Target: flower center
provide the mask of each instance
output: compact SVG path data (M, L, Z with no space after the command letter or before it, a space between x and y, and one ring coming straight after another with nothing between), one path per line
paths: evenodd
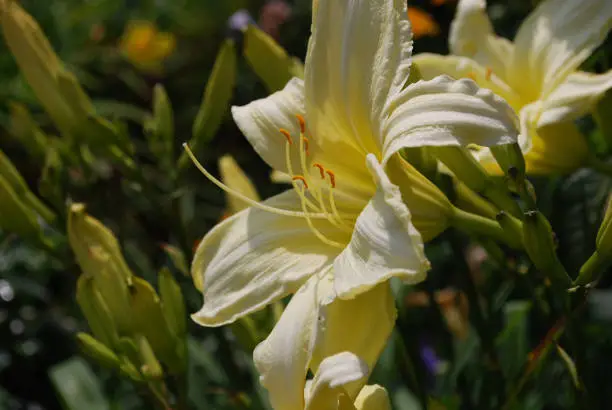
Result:
M350 216L341 214L338 210L334 196L334 190L336 186L336 176L334 172L317 162L312 163L309 169L307 158L310 154L305 119L300 115L296 115L300 131L298 143L294 145L294 140L290 132L285 129L279 129L280 134L285 137L285 160L287 172L290 176L292 185L299 198L302 211L297 211L277 208L251 199L224 184L207 171L197 159L186 143L183 146L190 158L201 172L212 182L226 192L246 202L256 208L279 215L304 218L313 234L327 245L343 249L346 245L333 240L327 237L316 225L316 220L325 220L337 229L350 234L353 230ZM298 152L299 164L293 164L292 151L297 147ZM310 172L315 170L319 172Z
M320 240L329 245L344 249L344 245L328 238L316 227L311 218L312 214L324 215L327 220L335 227L345 232L352 233L352 228L340 214L337 208L334 196L334 190L336 186L336 177L334 172L317 162L312 163L309 169L307 158L310 154L309 149L309 140L306 134L306 123L303 117L299 113L296 117L299 124L300 133L299 137L298 150L299 164L295 168L292 159L293 138L288 130L280 128L279 132L285 137L285 159L287 171L291 178L293 187L300 199L303 213L311 230ZM311 169L317 169L320 180L311 174ZM297 167L298 172L294 171Z

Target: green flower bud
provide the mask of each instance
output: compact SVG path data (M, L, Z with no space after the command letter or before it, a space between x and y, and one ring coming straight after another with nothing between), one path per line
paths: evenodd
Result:
M612 264L612 195L607 202L605 213L596 238L596 250L585 264L581 268L580 273L574 284L583 286L595 279L602 272Z
M43 243L46 247L48 244L43 237L40 225L37 221L35 212L24 203L4 177L0 176L0 228L9 232L15 233L25 239Z
M117 240L110 230L98 221L85 213L85 206L81 204L73 204L70 209L68 220L68 238L77 260L83 272L94 280L96 288L104 300L120 332L127 333L131 331L131 321L134 315L129 314L130 310L129 285L133 281L133 276L123 257Z
M302 63L298 60L289 56L285 50L269 35L254 25L250 25L245 31L244 36L244 48L243 52L246 59L250 66L262 81L270 93L276 92L284 87L290 79L294 77L303 78L303 73L304 69Z
M516 170L515 172L524 177L526 171L525 162L522 151L517 143L507 144L494 146L490 148L492 153L500 167L507 176L512 167Z
M105 345L112 348L117 344L119 337L114 319L109 309L97 287L94 278L88 274L82 274L77 281L76 299L95 337ZM123 313L128 316L128 310Z
M34 160L42 162L45 157L49 141L44 133L33 119L27 109L23 104L15 103L9 103L10 115L10 132L27 151Z
M79 332L76 337L81 351L101 365L113 369L119 369L121 364L119 357L109 348L98 340L90 335L86 333Z
M170 329L179 340L183 340L186 336L187 332L187 317L184 299L179 285L174 278L172 274L167 268L163 268L159 273L158 280L158 285L162 306L162 310L167 323Z
M537 269L547 276L548 276L552 283L560 288L567 289L571 285L571 281L565 269L559 260L556 254L553 232L548 220L538 211L530 211L525 214L523 225L523 243L528 254Z
M4 178L14 191L17 196L24 205L30 207L46 221L50 223L54 220L55 216L52 211L48 208L32 193L21 175L6 155L0 150L0 177Z
M83 100L84 93L78 84L72 84L73 88L66 91L65 79L67 75L63 64L59 59L36 21L15 1L2 1L0 5L0 24L7 44L26 80L36 95L38 99L62 134L68 136L74 134L78 125L77 114L74 110L78 104L79 111L90 109L91 103L87 100Z
M178 373L183 371L185 364L183 358L179 354L179 340L172 332L164 314L161 301L153 288L146 280L134 276L130 289L130 307L131 314L134 318L133 323L134 332L141 334L146 337L157 357L173 372Z
M192 134L192 138L189 142L189 145L193 151L197 153L209 141L213 138L220 126L224 117L229 109L230 102L232 98L236 80L236 53L234 41L228 38L223 44L216 58L214 66L205 89L202 102L193 125ZM183 168L190 163L187 154L183 153L179 161L179 167Z
M146 120L144 125L148 139L149 150L168 168L171 166L171 162L173 158L174 118L171 104L163 85L156 84L153 91L153 115Z
M141 361L141 373L148 379L154 380L158 380L163 378L163 371L161 365L157 359L153 350L147 339L143 336L137 337L139 350Z

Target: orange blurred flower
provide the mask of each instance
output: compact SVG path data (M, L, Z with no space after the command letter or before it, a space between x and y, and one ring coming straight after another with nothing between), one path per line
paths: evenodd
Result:
M416 39L420 37L429 36L434 36L440 34L440 27L432 17L432 16L422 10L415 7L408 7L408 17L411 23L412 27L413 37Z
M119 48L128 61L138 68L143 71L155 73L161 71L163 61L167 59L175 49L176 43L175 37L172 33L160 32L153 22L136 20L128 23L119 44Z

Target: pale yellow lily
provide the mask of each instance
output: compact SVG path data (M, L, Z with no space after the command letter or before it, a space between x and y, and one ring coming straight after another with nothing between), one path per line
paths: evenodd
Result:
M445 229L453 208L444 195L396 154L403 147L476 144L486 146L516 142L518 121L511 108L501 99L468 79L456 81L443 77L406 85L410 67L412 44L406 4L404 0L319 0L313 18L312 33L305 65L305 80L292 79L283 90L245 106L232 108L234 120L257 152L272 168L292 176L293 189L262 202L253 201L221 183L202 167L201 172L223 189L250 203L251 207L223 221L205 236L196 252L192 268L193 280L204 295L204 306L191 317L204 326L221 326L297 291L269 338L253 354L275 409L297 409L303 406L303 383L308 367L316 373L322 359L343 351L351 351L372 367L392 328L395 314L387 281L394 276L412 284L423 280L429 267L422 243ZM330 319L325 331L312 340L303 336L315 330L321 304L329 310ZM315 291L325 282L326 292ZM288 348L273 347L276 340ZM303 307L304 300L313 303L310 308ZM323 301L317 299L321 293L327 295ZM350 398L358 397L351 388Z
M423 78L428 79L445 73L456 78L471 77L482 87L487 87L505 99L519 114L521 121L521 138L519 142L524 153L528 173L541 174L569 172L585 164L588 152L587 144L573 121L588 112L605 91L612 87L612 71L597 75L580 71L579 66L605 38L612 25L612 0L544 0L521 25L513 43L497 36L487 15L485 0L460 0L451 29L449 43L452 56L421 54L413 57ZM499 168L487 150L478 154L490 171L499 172Z

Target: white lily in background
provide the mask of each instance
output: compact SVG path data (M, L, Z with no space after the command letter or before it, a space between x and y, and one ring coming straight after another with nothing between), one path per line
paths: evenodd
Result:
M280 354L277 348L264 355L266 343L254 355L263 377L281 377L277 383L263 383L269 388L289 379L296 367L316 369L319 357L327 357L346 349L356 354L372 367L393 325L394 308L388 320L366 312L377 312L392 300L387 282L394 275L412 284L424 280L429 264L423 250L423 239L430 239L445 229L454 209L442 192L398 156L397 151L405 147L476 144L486 146L516 142L517 117L505 101L467 79L456 81L443 77L407 85L410 67L412 44L406 4L404 0L319 0L313 16L312 34L305 65L305 80L292 79L283 90L245 106L232 108L233 117L255 150L273 168L292 176L293 189L262 202L255 202L228 188L200 166L203 173L221 188L250 203L251 207L223 221L202 239L191 267L195 284L204 293L204 306L191 317L204 326L221 326L297 291L289 306L298 306L291 311L317 313L315 308L306 311L300 307L298 295L314 295L308 288L323 280L333 285L325 304L339 309L325 333L330 342L313 344L313 359L298 361L299 349ZM289 307L273 331L282 340L294 340L314 320L300 321L288 316ZM349 341L338 329L356 332L352 347L338 350L341 344ZM346 302L365 307L363 315L341 308ZM389 330L375 331L383 323ZM295 408L275 405L276 409ZM316 353L321 349L333 354Z
M588 112L605 91L612 87L612 70L600 75L580 71L579 67L604 40L612 25L612 0L544 0L521 25L513 42L497 36L487 15L485 0L460 0L451 29L449 42L451 57L425 53L413 57L423 79L429 79L445 73L455 78L471 77L482 87L487 87L505 99L519 114L521 121L521 138L519 143L524 153L528 174L542 174L571 171L585 164L589 148L573 121ZM500 172L499 168L487 150L483 150L481 158L491 171Z

